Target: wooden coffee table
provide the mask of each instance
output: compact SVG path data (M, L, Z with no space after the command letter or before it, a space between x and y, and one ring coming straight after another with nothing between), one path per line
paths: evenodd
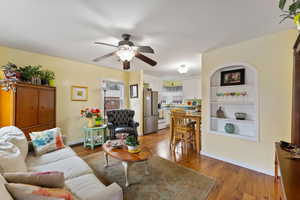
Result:
M107 145L108 144L103 144L104 156L105 154L106 162L105 167L108 167L108 156L110 156L121 161L125 171L126 188L127 187L130 185L129 176L129 170L131 165L137 162L145 162L145 174L148 175L149 175L148 160L151 156L152 155L149 149L145 148L143 148L142 147L141 152L133 154L128 152L127 147L119 148L113 148Z

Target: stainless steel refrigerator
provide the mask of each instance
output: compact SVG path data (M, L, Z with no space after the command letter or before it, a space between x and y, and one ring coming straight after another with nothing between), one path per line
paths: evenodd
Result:
M159 115L158 110L158 92L154 91L144 90L143 95L143 112L144 124L143 122L144 134L146 134L153 133L158 131L158 119Z

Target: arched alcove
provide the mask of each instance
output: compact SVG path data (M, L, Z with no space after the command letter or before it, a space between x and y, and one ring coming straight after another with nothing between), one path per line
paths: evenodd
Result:
M210 99L209 103L210 107L209 133L245 139L254 141L258 141L259 137L258 101L257 77L257 73L255 68L248 65L240 64L236 64L217 68L217 70L212 73L210 79ZM235 113L246 113L246 118L242 120L236 118ZM226 124L232 124L230 125L234 129L233 133L229 133L225 128ZM225 115L223 118L217 115L217 110L221 108ZM223 81L221 80L223 75ZM235 81L240 80L242 81Z

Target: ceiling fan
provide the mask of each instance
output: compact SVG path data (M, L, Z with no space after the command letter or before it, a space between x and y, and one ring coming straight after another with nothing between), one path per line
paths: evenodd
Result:
M130 61L135 57L152 66L156 66L157 62L150 58L142 54L143 53L150 53L154 54L154 50L149 46L135 46L133 42L130 41L131 34L122 34L123 41L122 39L118 44L118 45L111 44L100 42L95 42L95 44L99 44L114 47L118 48L117 49L117 50L111 53L93 59L94 62L97 62L108 57L113 56L115 55L119 57L120 61L122 61L123 65L123 69L126 70L130 69Z

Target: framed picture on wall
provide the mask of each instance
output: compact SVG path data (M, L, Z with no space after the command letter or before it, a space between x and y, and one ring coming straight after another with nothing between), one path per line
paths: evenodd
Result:
M71 86L71 100L74 101L87 101L88 99L88 87L82 86Z
M133 84L135 85L130 85L130 98L138 98L138 84Z
M245 84L245 69L243 68L244 69L239 69L226 71L222 71L221 74L221 86L241 85Z

